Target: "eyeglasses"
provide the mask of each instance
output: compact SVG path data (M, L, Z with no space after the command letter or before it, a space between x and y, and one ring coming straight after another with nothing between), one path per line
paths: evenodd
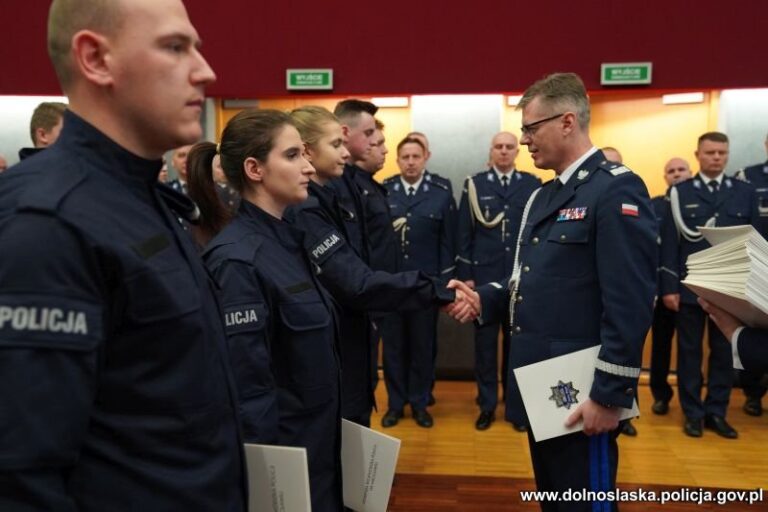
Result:
M527 136L532 137L537 131L539 126L544 123L561 117L565 115L565 113L561 113L526 125L521 125L521 132L523 136Z

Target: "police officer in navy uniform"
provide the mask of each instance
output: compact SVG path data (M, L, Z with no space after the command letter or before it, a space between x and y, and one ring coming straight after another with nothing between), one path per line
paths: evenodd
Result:
M240 112L225 126L220 146L206 142L195 145L189 156L189 191L203 213L201 223L212 233L222 226L215 220L228 217L229 207L216 195L210 165L217 155L223 159L229 180L244 197L235 216L207 245L204 255L206 264L220 286L225 316L230 357L238 386L245 442L305 447L307 454L312 511L342 511L340 447L340 366L335 314L332 298L319 283L309 259L303 249L303 232L281 219L285 209L306 199L308 182L314 170L302 155L304 145L289 116L274 110L255 109Z
M245 466L235 392L226 349L223 314L216 299L214 287L192 245L168 207L157 180L163 152L201 137L199 115L205 86L214 80L215 75L198 51L198 37L180 0L133 0L129 2L53 1L49 19L49 52L70 106L58 143L0 176L0 362L0 385L4 397L0 433L0 510L102 511L145 510L246 511L247 501ZM171 57L162 41L181 40Z
M673 396L673 390L668 381L668 376L670 368L672 343L675 329L676 314L665 305L660 295L656 297L652 327L652 338L650 376L650 386L654 401L651 407L654 414L661 415L667 414L669 409L669 403ZM688 162L681 158L676 157L669 160L664 166L664 179L668 187L691 177L691 171ZM659 227L663 225L664 220L669 214L669 197L665 194L652 198L652 203ZM659 266L658 286L659 290L663 272L674 276L674 271ZM661 249L661 236L659 235L659 252Z
M762 399L766 393L766 386L762 381L765 372L756 372L747 370L740 373L740 380L746 399L743 408L744 412L752 416L761 416L763 412ZM753 184L756 188L759 211L763 225L765 225L765 219L768 215L768 161L746 167L736 175ZM768 153L768 134L765 141L766 152ZM765 229L760 232L764 237L768 236Z
M541 185L541 181L531 174L515 169L515 160L519 151L518 139L510 132L501 132L492 137L490 153L492 167L467 179L463 191L459 208L457 238L457 278L467 282L471 287L493 281L500 282L512 272L515 246L519 232L522 212L530 194ZM502 386L506 387L507 362L509 347L509 325L503 316L499 323L479 325L475 327L475 375L478 387L478 402L480 414L476 421L476 429L486 430L495 419L495 411L498 400L498 340L500 326L502 331ZM525 426L515 425L516 430L525 431Z
M750 224L760 226L756 193L751 184L725 176L724 170L728 159L728 137L721 132L709 132L700 136L695 154L701 169L696 176L671 187L669 191L670 211L661 230L662 241L661 266L668 271L661 273L661 296L667 308L677 312L678 350L678 391L682 408L685 415L684 432L691 437L702 437L702 424L725 438L734 439L739 435L725 420L733 379L729 344L699 305L693 292L680 283L686 277L685 262L689 256L710 246L697 229L701 226L732 226ZM701 401L702 377L702 344L705 321L708 325L710 351L707 384L707 395L705 401Z
M330 291L339 304L341 350L343 370L342 381L342 417L366 426L370 426L370 415L375 403L374 391L376 370L371 341L369 311L416 311L432 306L454 301L453 291L445 288L444 283L422 272L411 271L394 274L373 270L364 263L350 241L352 238L347 230L349 224L345 222L345 211L339 201L335 188L328 186L331 180L343 172L345 156L350 155L341 144L342 130L334 115L321 107L307 106L292 111L291 115L306 145L309 158L316 170L309 185L309 199L286 212L286 218L305 233L304 246L323 285Z
M401 175L387 179L384 183L388 191L390 211L399 241L399 266L405 270L419 270L446 283L454 274L454 231L455 207L449 190L437 181L427 182L423 177L425 149L420 140L406 138L398 144L397 153ZM436 343L437 317L438 312L436 307L405 313L389 319L382 328L385 378L388 392L388 409L381 421L384 427L394 426L403 415L403 407L410 403L414 419L418 425L427 428L433 426L433 420L427 409L434 376L434 347Z
M461 320L471 319L477 311L481 323L496 321L512 292L510 367L515 368L596 346L600 347L592 387L580 391L567 425L574 425L583 419L583 431L538 442L529 434L529 443L537 487L541 491L583 490L601 492L615 489L618 454L617 438L621 408L630 408L635 400L644 339L651 322L657 266L656 222L644 182L626 167L607 162L601 151L593 147L588 134L589 102L581 79L572 73L556 73L538 81L525 92L520 103L523 122L521 144L527 145L537 168L554 169L557 176L532 195L524 213L523 230L511 280L480 286L476 295L460 280L449 285L465 291L470 302L449 312ZM510 372L506 397L506 414L515 422L528 422L514 374ZM540 502L543 511L584 511L616 509L616 502Z

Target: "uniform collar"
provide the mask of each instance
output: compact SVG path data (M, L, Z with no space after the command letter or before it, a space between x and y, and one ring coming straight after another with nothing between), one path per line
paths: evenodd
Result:
M587 159L599 150L593 146L570 165L557 177L561 182L564 186L570 178Z
M492 169L495 173L499 183L501 184L502 182L502 177L506 176L507 177L510 184L511 184L513 178L517 170L513 167L509 172L505 173L500 172L495 166L492 166Z
M423 171L419 178L416 182L412 184L403 179L402 175L400 176L400 180L402 184L405 194L407 195L409 187L413 187L415 192L418 191L422 182L425 178L425 172Z
M260 228L258 229L265 234L281 241L283 245L296 246L301 246L301 241L300 232L283 219L278 219L252 203L246 200L242 200L240 204L238 214Z
M709 178L700 171L697 174L697 175L705 185L709 185L710 181L715 180L718 184L718 188L722 185L725 173L724 171L720 173L717 177L713 178Z
M56 143L78 152L83 152L87 162L94 163L91 167L110 174L125 182L138 182L152 184L157 182L159 173L162 167L162 159L148 160L134 154L119 145L96 128L70 110L66 110L63 117L63 127L59 138Z

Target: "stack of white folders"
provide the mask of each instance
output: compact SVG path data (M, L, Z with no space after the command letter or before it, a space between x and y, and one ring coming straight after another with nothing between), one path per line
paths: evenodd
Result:
M751 225L715 228L699 228L704 237L713 246L689 256L687 262L688 276L681 282L699 296L729 312L749 326L768 328L768 243Z

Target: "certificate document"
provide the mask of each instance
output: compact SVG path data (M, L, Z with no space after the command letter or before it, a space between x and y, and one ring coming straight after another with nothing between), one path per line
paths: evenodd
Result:
M400 440L346 420L342 419L342 446L341 450L343 481L343 498L345 506L359 512L385 512L387 509L400 446Z
M569 428L565 428L565 421L578 405L588 398L593 381L595 368L600 345L522 367L514 369L514 374L518 384L534 438L536 442L584 430L582 421ZM636 399L631 409L622 409L621 420L640 416Z
M272 445L250 444L245 444L245 448L249 490L249 512L311 512L311 507L306 449L302 447L292 447Z

